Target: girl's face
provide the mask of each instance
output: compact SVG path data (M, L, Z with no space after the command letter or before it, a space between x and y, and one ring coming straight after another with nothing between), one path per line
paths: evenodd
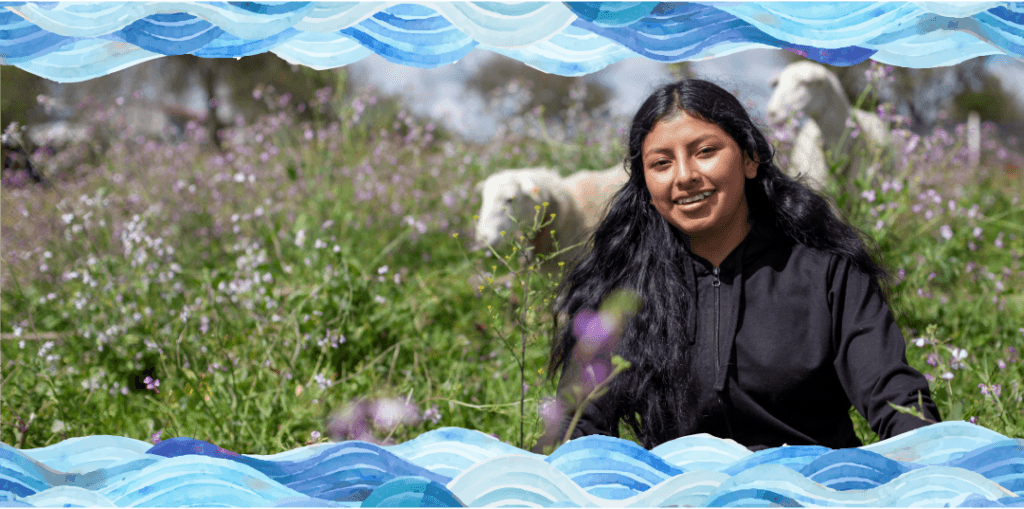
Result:
M745 156L736 141L716 124L699 119L682 110L674 115L658 122L643 140L641 152L646 183L654 206L667 221L690 238L692 251L717 265L743 238L749 229L747 218L748 209L744 190L745 180L756 177L758 163ZM699 252L703 248L712 252Z

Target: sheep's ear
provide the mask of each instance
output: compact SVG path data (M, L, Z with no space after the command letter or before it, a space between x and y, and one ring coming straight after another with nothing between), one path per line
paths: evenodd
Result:
M486 180L477 183L474 188L474 192L477 193L482 193L485 187Z
M533 179L527 176L521 176L519 183L519 188L522 193L528 196L535 201L539 201L540 192L540 188L533 180Z

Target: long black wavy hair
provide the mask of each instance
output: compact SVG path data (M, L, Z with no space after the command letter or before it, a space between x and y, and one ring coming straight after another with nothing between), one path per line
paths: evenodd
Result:
M614 411L615 435L620 419L628 424L646 449L677 437L695 417L684 412L696 399L686 367L689 361L684 339L692 339L695 312L692 279L684 276L692 263L685 236L675 230L654 208L644 175L641 153L642 143L656 123L681 111L718 125L736 141L743 153L759 162L756 178L746 180L745 188L749 217L797 243L845 257L887 289L887 271L874 260L861 233L832 211L829 201L799 181L784 174L773 162L774 149L735 96L713 83L699 79L686 79L657 88L635 113L628 136L628 155L623 162L630 179L616 194L606 216L589 239L592 248L566 276L555 304L555 324L547 375L550 382L558 371L565 375L576 342L570 320L582 309L597 309L604 297L617 288L633 289L643 300L642 308L627 325L615 351L631 362L633 366L612 380L607 397ZM559 316L568 317L567 323L559 323Z

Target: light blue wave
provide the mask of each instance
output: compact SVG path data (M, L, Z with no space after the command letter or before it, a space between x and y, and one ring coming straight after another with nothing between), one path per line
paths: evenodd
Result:
M3 62L58 82L82 81L165 55L190 53L205 58L239 57L270 51L293 63L324 69L347 65L374 53L401 65L430 68L454 63L476 48L498 53L551 73L576 77L595 72L613 63L638 56L668 63L721 56L752 48L785 48L829 65L849 65L869 58L895 66L926 67L948 65L986 54L1024 58L1024 4L1005 2L723 2L691 3L623 2L418 2L402 3L380 2L99 2L13 2L0 4L0 55Z
M561 32L544 41L520 48L508 48L483 45L479 47L520 61L545 72L566 76L580 76L595 72L622 60L640 55L615 42L580 27L568 26Z
M491 458L508 455L523 455L530 456L543 460L548 457L542 455L531 453L500 441L489 435L478 431L452 427L445 427L429 431L409 441L384 448L408 462L436 473L452 478L456 477L469 467Z
M147 451L153 447L151 443L125 437L106 435L96 435L85 437L74 437L46 447L40 448L17 450L23 455L52 469L67 472L85 473L135 460L148 458Z
M698 470L721 471L743 458L752 454L749 449L732 440L721 439L708 434L698 434L678 438L654 447L651 452L662 458L667 462L685 471Z
M919 463L925 465L940 465L962 457L975 449L1007 440L1005 436L981 426L974 425L961 421L948 421L919 428L876 443L861 447L861 449L879 454L887 458L903 462Z
M601 507L803 505L834 506L1024 506L1024 442L965 422L946 422L918 429L866 447L834 450L815 446L785 446L752 453L734 442L705 435L682 437L648 451L631 442L606 436L585 436L562 445L549 456L527 452L478 431L455 428L435 429L403 444L384 447L357 441L309 446L272 455L238 455L198 440L177 437L153 446L137 440L109 436L81 437L43 448L22 451L0 443L0 503L36 505L125 506L281 506L508 505Z
M63 45L60 49L31 60L16 64L21 69L39 76L61 83L79 82L106 75L134 65L159 58L163 56L126 43L96 39L81 39L67 45Z
M111 481L97 492L119 506L190 506L195 505L248 507L274 505L275 501L287 497L304 497L302 493L283 486L252 467L230 460L193 455L165 459Z

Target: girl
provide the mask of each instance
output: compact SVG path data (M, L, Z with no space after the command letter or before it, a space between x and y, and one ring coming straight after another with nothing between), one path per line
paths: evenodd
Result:
M718 86L702 80L688 79L656 89L635 114L628 137L628 181L617 195L609 213L593 235L593 250L568 274L557 303L556 316L574 317L581 309L596 309L604 297L617 288L630 288L644 301L639 312L627 323L615 351L633 365L610 382L609 392L586 408L571 437L595 434L617 436L620 419L629 425L646 449L681 436L702 433L732 439L754 450L785 445L821 445L833 448L861 446L848 413L852 403L882 440L928 423L916 417L895 411L888 403L917 407L932 421L940 420L925 378L906 363L905 341L888 308L882 286L888 275L870 256L856 230L834 214L826 200L784 174L773 164L773 149L736 98ZM558 391L564 404L580 362L574 355L575 338L570 325L561 324L552 343L548 375L563 371ZM576 409L568 407L560 438Z

